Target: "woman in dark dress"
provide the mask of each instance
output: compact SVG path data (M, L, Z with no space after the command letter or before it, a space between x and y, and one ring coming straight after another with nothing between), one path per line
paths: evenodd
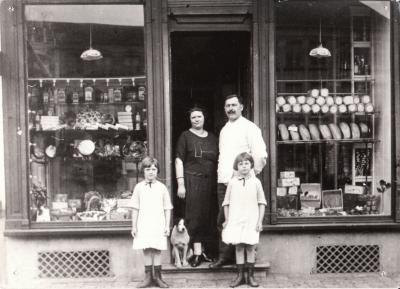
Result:
M177 194L179 198L185 199L185 219L190 236L194 251L194 257L191 263L192 266L198 266L201 262L203 253L202 250L202 244L208 236L211 230L212 218L213 196L216 184L216 169L218 157L218 149L217 138L211 133L204 130L204 124L205 120L204 111L200 108L194 108L189 111L189 116L191 124L191 128L181 134L178 140L176 151L175 167L178 186Z

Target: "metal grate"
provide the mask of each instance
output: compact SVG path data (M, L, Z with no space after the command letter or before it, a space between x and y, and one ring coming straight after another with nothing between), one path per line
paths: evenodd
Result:
M316 263L316 273L349 273L372 272L380 272L380 249L378 245L334 245L332 246L317 246Z
M91 251L71 251L67 252L63 251L56 251L38 252L38 260L39 278L79 278L102 277L108 277L111 275L110 266L110 255L108 250L95 250Z

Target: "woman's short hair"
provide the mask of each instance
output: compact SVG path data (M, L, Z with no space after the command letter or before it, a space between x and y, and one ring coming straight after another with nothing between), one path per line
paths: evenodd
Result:
M145 168L149 168L154 165L157 169L159 173L160 171L160 166L158 160L152 157L148 156L144 158L141 163L141 170L143 173Z
M205 109L199 106L195 106L193 107L190 109L189 109L187 114L190 121L190 117L193 112L201 112L206 120L206 113Z
M251 168L255 167L254 166L254 160L250 153L244 152L242 153L241 153L236 157L234 161L233 168L234 170L238 170L238 164L241 162L245 161L249 161L251 164Z

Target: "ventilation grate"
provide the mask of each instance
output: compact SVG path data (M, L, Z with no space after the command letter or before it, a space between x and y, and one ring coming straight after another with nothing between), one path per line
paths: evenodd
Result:
M380 249L378 245L333 245L331 246L317 246L316 251L316 273L350 273L373 272L380 272Z
M80 278L103 277L108 277L111 275L110 268L110 255L108 250L93 250L89 251L71 251L67 252L63 251L56 251L38 252L38 260L39 278Z

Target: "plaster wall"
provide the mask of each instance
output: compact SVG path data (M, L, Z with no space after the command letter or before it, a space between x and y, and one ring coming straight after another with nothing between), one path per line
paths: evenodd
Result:
M131 240L128 236L114 237L99 237L81 238L6 238L5 242L7 255L7 276L9 285L17 285L22 287L45 281L50 283L55 281L50 279L38 279L37 256L39 251L105 250L110 250L112 276L108 279L123 280L141 280L143 272L143 256L141 251L132 251L131 246ZM308 275L313 271L315 260L315 248L319 245L379 245L381 250L381 270L390 273L399 273L400 263L400 253L397 249L400 233L379 233L335 233L329 234L265 233L261 237L257 257L257 262L269 261L271 265L270 272L284 274L301 274ZM169 262L169 252L163 252L163 263Z
M261 236L257 257L258 262L269 261L271 265L270 272L276 273L293 274L309 274L314 272L316 256L316 247L326 245L378 245L380 248L380 254L381 270L390 273L398 273L400 269L400 253L397 248L400 235L399 233L387 233L377 232L375 233L328 233L318 234L280 233L278 234L266 233Z

